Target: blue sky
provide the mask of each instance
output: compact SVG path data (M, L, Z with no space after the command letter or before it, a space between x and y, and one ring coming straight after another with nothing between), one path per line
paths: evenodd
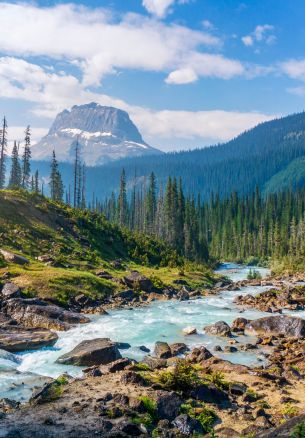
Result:
M58 112L73 105L95 101L127 110L148 143L164 150L176 150L221 142L264 120L304 110L305 96L305 6L303 0L254 0L250 1L226 0L94 0L90 1L74 1L0 2L0 115L7 114L11 139L21 136L24 125L31 124L36 139L44 134Z

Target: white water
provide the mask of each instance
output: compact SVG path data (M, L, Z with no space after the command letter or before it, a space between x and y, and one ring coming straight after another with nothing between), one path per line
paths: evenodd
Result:
M198 345L203 345L212 350L215 345L227 346L227 340L213 336L206 335L203 330L204 326L223 319L229 324L240 315L240 309L233 304L235 296L248 293L255 294L269 288L268 287L246 287L239 291L225 291L218 295L195 300L181 302L175 301L162 302L158 301L153 303L146 307L111 311L109 315L93 316L91 323L78 326L66 332L58 332L59 338L53 348L45 348L38 351L31 351L18 354L21 363L8 362L0 359L0 397L7 397L18 400L26 400L36 382L31 372L42 376L56 377L64 372L74 376L81 376L82 370L78 367L55 364L56 359L61 355L72 350L80 341L102 337L108 337L114 341L127 342L132 345L130 349L122 351L122 355L137 359L143 358L145 354L138 347L144 345L152 350L156 341L161 340L169 343L176 342L185 342L191 347ZM233 362L248 365L262 364L261 353L252 352L222 353L217 355ZM246 279L249 269L242 266L226 263L216 271L225 274L234 281ZM266 314L253 310L246 310L241 316L251 319L258 318ZM182 329L188 326L196 327L199 335L183 336ZM237 337L240 343L248 343L254 340L249 337ZM263 268L255 268L264 276L268 275L269 271ZM9 368L17 370L22 374L12 373Z

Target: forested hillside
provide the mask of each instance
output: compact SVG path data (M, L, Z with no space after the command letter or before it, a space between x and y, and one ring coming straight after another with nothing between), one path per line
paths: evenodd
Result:
M92 194L100 200L105 196L110 196L112 191L118 192L119 186L119 179L123 167L126 171L127 189L132 188L134 178L139 186L145 183L144 179L154 172L160 184L165 185L168 176L182 177L185 193L199 193L203 199L209 199L212 193L218 193L221 198L228 196L234 191L242 195L250 194L257 186L262 190L269 190L269 180L280 172L284 172L287 167L294 160L305 155L305 113L301 113L261 124L225 144L184 152L122 160L98 167L87 168L87 187L88 199L92 199ZM66 187L73 178L73 166L62 163L61 168ZM41 175L47 175L49 171L49 163L36 163L40 170ZM279 178L276 189L280 190L286 186L286 178ZM304 179L299 177L298 181L302 186ZM292 185L295 183L292 173Z
M305 189L289 190L264 196L258 188L249 195L241 196L234 192L228 197L223 199L218 195L214 195L207 201L202 201L200 197L184 194L181 180L169 177L164 190L156 191L156 183L155 174L151 174L144 192L134 187L130 201L126 197L124 171L121 178L120 191L118 197L114 195L103 203L93 206L103 212L109 220L134 230L157 236L167 242L181 254L198 261L207 260L209 256L217 260L233 260L243 262L260 262L283 261L287 256L297 266L304 259L305 247Z

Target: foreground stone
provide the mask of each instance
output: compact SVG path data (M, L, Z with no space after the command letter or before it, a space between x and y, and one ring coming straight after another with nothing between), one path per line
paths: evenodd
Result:
M4 285L1 291L1 295L3 299L6 299L20 297L21 293L19 287L13 283L9 282Z
M227 337L231 336L231 332L230 327L226 322L222 321L219 321L211 325L204 327L205 332L211 335L221 336L225 336Z
M43 301L38 299L27 299L16 298L6 301L3 308L5 313L20 324L27 327L35 327L52 329L57 330L68 330L74 324L86 323L90 322L90 319L80 314L64 310L58 306L50 305Z
M287 337L304 338L305 336L305 320L300 318L280 315L276 315L278 316L273 316L261 318L252 321L245 325L245 334L264 336L270 336L272 335L277 336L282 335Z
M78 345L70 352L63 355L58 358L56 362L61 364L83 366L104 365L117 360L121 358L121 355L119 351L115 342L113 342L108 338L97 338L99 339L87 340L83 341Z
M172 353L170 347L166 342L161 342L159 341L155 343L155 347L154 352L155 356L162 359L166 359L171 357L172 355Z
M6 250L0 249L0 252L3 257L6 260L4 261L15 263L21 265L28 264L30 263L28 259L24 257Z
M53 346L58 338L57 334L50 331L46 329L37 329L21 327L12 326L0 327L0 348L6 350L10 352L19 352L29 350L34 350L39 349L46 346Z
M146 292L150 292L152 290L153 286L153 285L150 279L141 274L137 271L132 271L130 274L124 277L124 280L127 286L133 289L139 289Z
M154 396L156 403L157 412L159 418L164 418L170 420L172 420L178 416L180 409L181 405L183 401L179 395L174 392L170 392L161 390L157 390Z

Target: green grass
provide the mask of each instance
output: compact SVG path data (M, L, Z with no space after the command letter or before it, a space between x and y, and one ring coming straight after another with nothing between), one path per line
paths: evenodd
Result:
M17 265L11 265L10 269L10 273L14 276L13 281L21 287L24 293L30 297L37 296L46 299L51 298L57 300L60 304L64 305L68 304L69 298L82 293L94 299L100 299L114 292L119 286L107 280L101 279L92 273L73 269L46 267L34 262L27 267L21 267Z
M202 288L212 285L215 281L215 277L210 269L205 266L191 264L181 257L165 243L151 237L128 231L108 222L103 215L71 208L63 204L59 204L41 196L23 191L0 190L0 248L8 250L24 256L31 260L28 266L7 265L0 256L0 273L9 272L15 282L30 296L38 296L42 298L52 298L65 305L69 303L69 297L82 293L95 299L122 290L123 285L100 278L94 274L99 269L106 270L115 277L120 278L124 277L130 269L137 270L151 279L155 287L163 288L167 285L174 285L175 280L183 278L191 288ZM56 266L47 266L36 259L42 255L48 255ZM111 263L114 259L121 259L124 269L114 269Z

